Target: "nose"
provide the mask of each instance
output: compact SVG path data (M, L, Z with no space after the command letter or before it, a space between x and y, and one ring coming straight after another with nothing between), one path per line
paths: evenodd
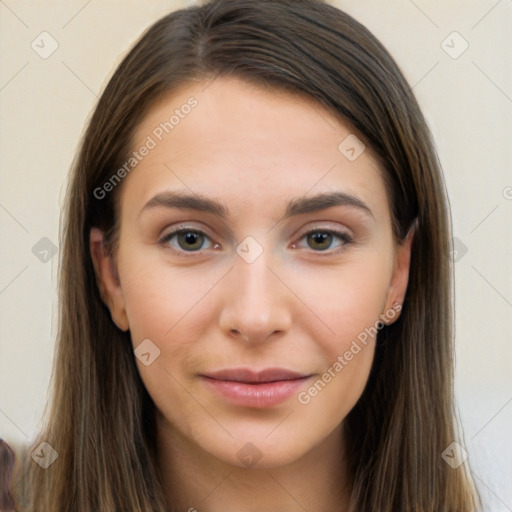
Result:
M249 263L237 255L233 267L224 280L221 294L223 305L219 320L221 330L228 336L237 338L250 344L260 344L282 335L290 330L292 323L293 293L288 289L279 271L275 269L267 255L267 250L263 252L254 262Z

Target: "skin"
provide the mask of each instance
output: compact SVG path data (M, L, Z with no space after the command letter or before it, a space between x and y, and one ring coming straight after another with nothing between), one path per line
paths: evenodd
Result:
M333 379L305 405L294 395L277 405L263 409L234 405L208 389L198 374L223 368L248 367L256 369L279 367L313 375L298 391L305 391L348 350L358 335L385 315L388 324L399 318L386 316L395 301L401 304L407 287L412 235L399 245L393 239L389 206L384 182L369 147L354 161L349 161L337 148L353 130L313 100L287 92L267 90L236 79L220 77L210 83L189 83L154 104L137 129L133 148L139 148L154 129L193 95L199 104L135 167L122 183L120 246L113 258L101 251L102 231L91 229L91 253L99 280L100 290L118 328L130 331L134 348L149 338L161 353L148 367L136 360L141 377L157 408L159 463L167 493L172 494L179 510L195 508L200 512L226 512L274 510L322 512L346 510L351 477L345 468L343 421L358 400L366 384L374 355L375 337L371 339ZM138 214L154 195L170 189L206 195L224 203L230 214L225 221L213 214L186 209L157 207ZM337 190L358 196L371 210L372 216L353 206L341 205L282 219L286 203L292 198ZM192 242L195 252L176 236L164 243L160 240L179 224L206 234ZM249 235L264 249L261 255L250 264L236 253L236 247ZM348 245L336 236L319 241L306 234L336 228L354 238ZM243 447L260 460L250 467L236 455Z

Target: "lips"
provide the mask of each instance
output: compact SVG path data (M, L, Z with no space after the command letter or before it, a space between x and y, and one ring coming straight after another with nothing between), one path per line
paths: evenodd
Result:
M233 405L254 408L269 408L285 401L298 392L303 385L313 375L300 373L280 368L269 368L259 371L243 368L221 370L200 375L206 387L217 397L229 402Z

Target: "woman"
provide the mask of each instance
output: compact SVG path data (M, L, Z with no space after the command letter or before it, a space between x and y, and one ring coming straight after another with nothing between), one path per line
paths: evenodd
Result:
M458 459L458 428L453 413L453 314L451 309L450 222L441 171L426 124L408 84L390 55L367 29L336 8L315 0L283 1L215 0L163 17L146 32L113 74L92 116L75 163L67 195L60 276L60 323L51 402L46 428L32 448L46 463L29 465L30 489L26 510L51 511L278 510L339 511L474 511L479 501L465 461L450 465L446 458Z

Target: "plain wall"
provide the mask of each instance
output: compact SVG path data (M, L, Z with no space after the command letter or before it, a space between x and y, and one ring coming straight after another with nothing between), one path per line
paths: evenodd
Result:
M465 435L465 448L487 512L512 511L512 321L512 151L512 1L349 0L333 2L371 29L395 57L410 83L431 126L438 147L451 204L458 260L456 264L456 396ZM34 439L45 402L57 329L57 256L44 263L34 253L45 236L58 250L59 220L69 168L86 120L114 67L144 29L170 11L193 2L128 0L90 1L85 0L33 2L26 0L0 1L0 164L0 232L1 240L0 301L0 435L17 445ZM43 32L47 31L58 44L55 53L44 59L30 45L39 45L39 52L50 51L52 42Z

